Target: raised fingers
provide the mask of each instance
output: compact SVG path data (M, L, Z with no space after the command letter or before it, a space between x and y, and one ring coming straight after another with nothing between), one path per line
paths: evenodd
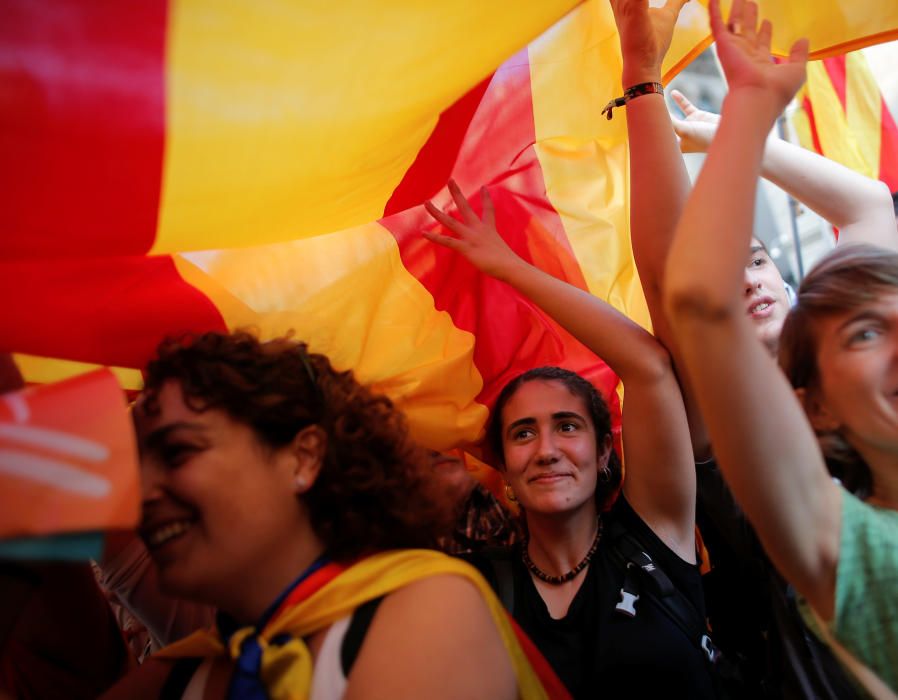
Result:
M727 28L724 24L720 4L720 0L710 0L708 7L710 23L712 32L716 38L722 35Z
M495 228L495 210L494 205L488 190L485 186L482 186L480 190L483 212L483 222L490 228Z
M807 62L809 51L809 41L807 38L803 38L796 41L790 49L789 60L790 63L802 63Z
M464 222L470 225L474 225L480 221L476 214L470 206L468 201L455 181L451 178L448 182L448 189L453 199Z
M446 228L455 233L461 235L466 227L463 222L459 221L435 206L430 200L424 202L425 208L432 217ZM425 233L425 235L430 241L434 239Z
M745 0L733 0L730 13L728 24L727 26L730 32L737 35L741 35L744 25L744 12Z
M763 48L766 53L770 53L772 38L772 24L770 20L764 19L759 30L757 40L759 45Z
M671 90L671 97L686 117L688 117L697 111L697 108L678 90Z
M752 43L756 42L757 36L758 4L749 0L744 5L742 16L742 36Z

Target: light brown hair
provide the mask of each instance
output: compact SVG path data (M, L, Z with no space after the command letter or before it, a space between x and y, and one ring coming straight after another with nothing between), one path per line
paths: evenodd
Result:
M838 248L828 255L809 272L798 290L797 301L784 323L779 343L779 364L794 388L801 388L812 395L821 388L818 361L818 322L825 318L854 311L874 302L884 293L898 291L898 253L865 244L853 244ZM836 432L817 432L830 472L842 481L846 488L862 497L868 496L872 489L872 475L869 468L854 449Z

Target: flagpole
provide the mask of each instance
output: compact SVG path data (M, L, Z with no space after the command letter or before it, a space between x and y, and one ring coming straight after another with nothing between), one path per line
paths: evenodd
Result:
M791 194L785 193L787 197L793 244L797 269L798 283L802 282L804 275L804 264L797 218L799 203ZM784 112L777 120L777 134L780 139L787 141L786 130L785 126L786 118Z

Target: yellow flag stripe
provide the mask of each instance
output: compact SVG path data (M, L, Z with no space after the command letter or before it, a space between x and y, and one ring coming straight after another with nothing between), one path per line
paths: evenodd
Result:
M167 61L167 136L159 226L153 254L274 242L335 231L380 217L390 196L434 128L439 114L502 62L576 4L575 0L546 0L536 3L407 0L382 4L367 0L246 3L238 0L174 0L171 7Z
M352 368L359 380L390 396L407 415L414 438L435 449L447 449L459 443L478 439L488 411L476 399L484 383L473 361L474 335L456 327L448 313L436 310L432 295L403 266L395 238L379 224L375 223L334 234L253 248L175 255L177 268L184 279L212 299L230 329L253 327L264 340L291 332L310 344L311 350L327 354L337 369Z

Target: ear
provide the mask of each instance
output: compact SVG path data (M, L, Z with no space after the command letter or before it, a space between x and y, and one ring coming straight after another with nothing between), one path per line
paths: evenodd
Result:
M307 492L315 482L323 464L327 441L327 434L319 425L310 425L299 431L291 442L289 447L293 463L292 470L293 487L297 495Z
M814 430L819 433L834 432L840 427L840 423L826 408L821 401L817 392L813 390L809 390L805 388L796 388L795 394L804 409L807 416Z
M597 446L597 456L599 469L602 469L607 466L613 446L613 439L611 434L606 434L599 444Z

